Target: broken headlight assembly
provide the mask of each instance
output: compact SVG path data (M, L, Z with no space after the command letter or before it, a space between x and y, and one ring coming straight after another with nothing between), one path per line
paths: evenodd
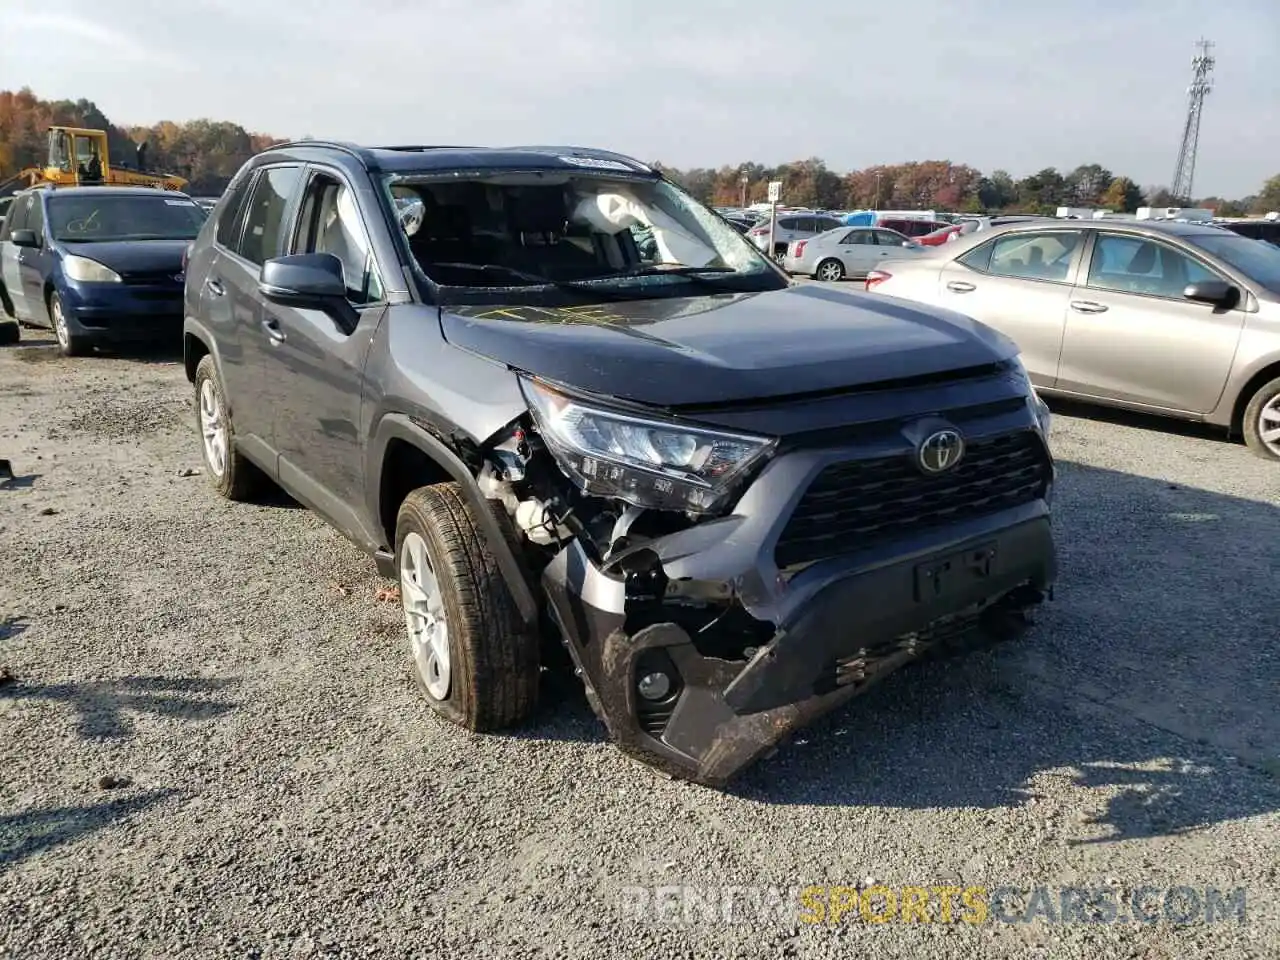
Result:
M565 472L589 495L617 499L639 507L702 514L717 512L731 499L745 475L774 451L776 439L721 431L609 409L558 392L532 379L521 378L521 387L541 437Z

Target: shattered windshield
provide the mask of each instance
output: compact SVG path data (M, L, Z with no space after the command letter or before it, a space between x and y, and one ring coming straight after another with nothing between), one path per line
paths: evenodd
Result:
M385 181L410 249L423 273L440 287L439 296L444 303L572 303L759 291L784 287L788 281L736 230L675 185L655 178L590 173L531 172L503 174L472 179L393 176Z

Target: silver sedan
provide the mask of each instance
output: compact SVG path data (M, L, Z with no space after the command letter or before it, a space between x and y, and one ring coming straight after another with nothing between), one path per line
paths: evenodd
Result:
M863 279L885 259L891 256L900 257L922 252L926 249L902 234L886 228L852 227L843 226L804 240L791 241L782 260L783 269L789 273L809 276L822 281L836 281L846 278Z

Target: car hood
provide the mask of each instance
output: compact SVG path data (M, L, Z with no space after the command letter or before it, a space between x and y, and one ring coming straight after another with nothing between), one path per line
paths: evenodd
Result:
M137 240L139 241L60 242L61 249L68 254L85 257L99 262L121 274L138 273L155 273L171 270L176 274L182 270L182 252L191 241L179 240Z
M454 345L513 368L586 391L658 406L709 405L847 388L993 363L1016 355L1016 348L1008 338L958 313L875 294L837 291L799 285L778 291L685 298L653 299L568 307L448 307L440 317L445 338Z

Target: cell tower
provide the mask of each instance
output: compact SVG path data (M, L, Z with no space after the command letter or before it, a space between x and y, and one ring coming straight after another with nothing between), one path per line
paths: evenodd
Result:
M1205 96L1212 90L1211 74L1216 61L1210 52L1213 46L1213 42L1202 39L1196 42L1197 54L1193 59L1193 78L1188 90L1188 103L1181 145L1171 188L1172 195L1185 203L1191 201L1200 125Z

